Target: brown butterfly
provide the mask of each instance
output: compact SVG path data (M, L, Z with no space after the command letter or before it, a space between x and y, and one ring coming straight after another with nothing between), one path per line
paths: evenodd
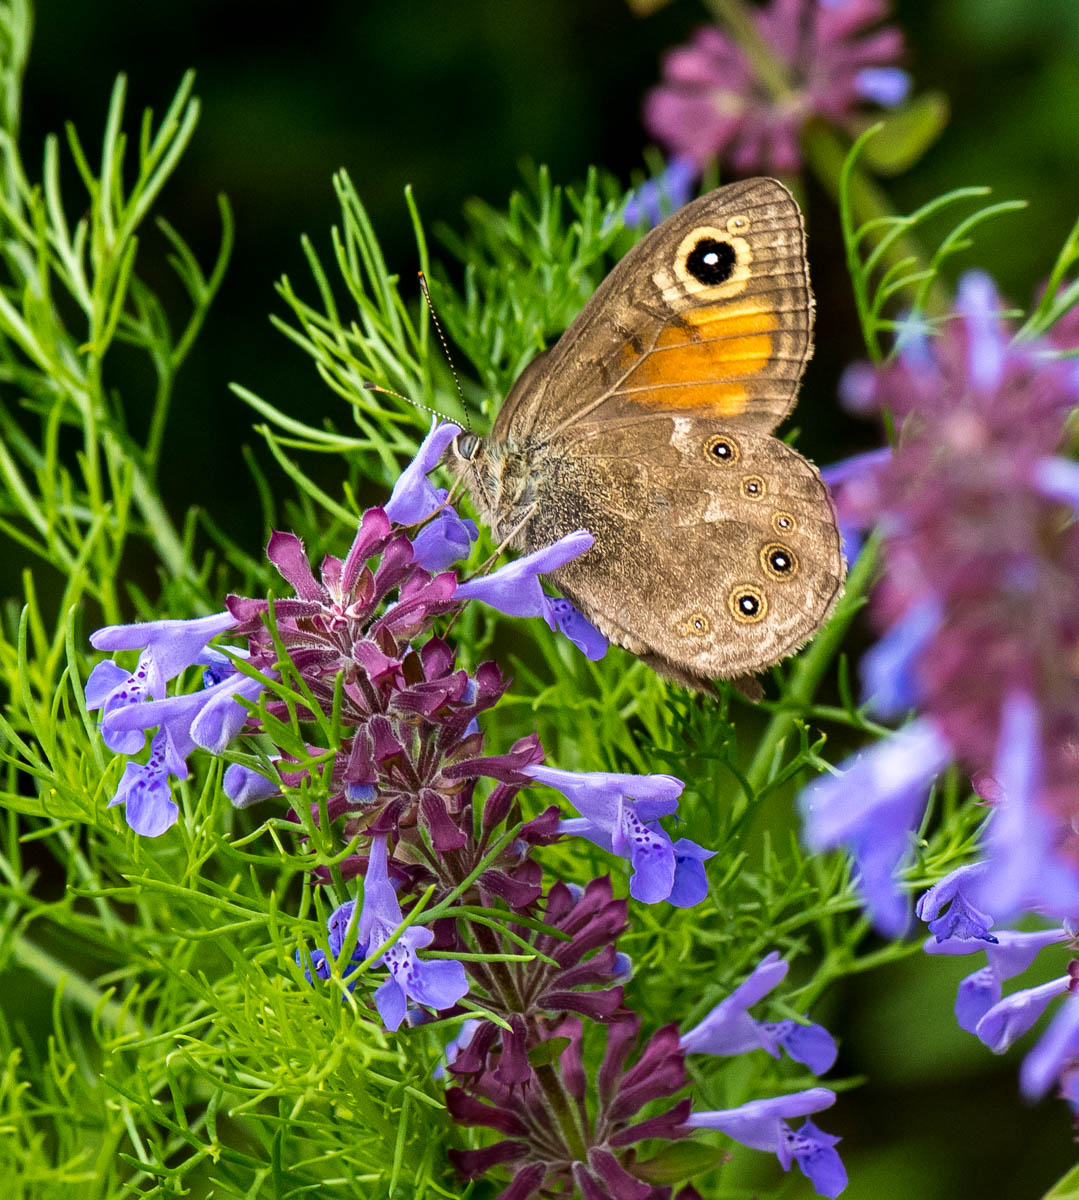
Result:
M486 439L460 434L452 448L475 504L498 538L529 552L583 527L595 535L594 547L553 574L558 586L611 641L629 650L662 674L692 688L707 688L714 678L730 678L749 695L763 694L754 674L793 653L826 621L841 592L845 568L833 504L816 467L772 434L792 408L812 344L813 311L802 217L792 195L774 179L755 179L724 186L685 206L644 237L614 268L555 346L535 359L518 378Z

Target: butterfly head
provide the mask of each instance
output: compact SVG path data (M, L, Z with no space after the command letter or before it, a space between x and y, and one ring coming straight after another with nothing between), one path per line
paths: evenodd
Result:
M480 448L481 440L477 435L470 433L459 433L450 445L450 453L454 460L454 465L460 469L459 464L471 463L476 457Z

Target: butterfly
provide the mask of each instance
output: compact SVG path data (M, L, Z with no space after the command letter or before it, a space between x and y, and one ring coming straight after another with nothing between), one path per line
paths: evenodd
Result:
M596 539L591 549L552 575L560 589L608 639L638 656L661 674L694 689L710 689L715 678L729 679L754 699L764 694L755 674L795 652L826 621L842 591L845 567L833 503L816 467L773 434L792 409L811 348L814 312L801 212L786 187L762 177L721 187L686 205L645 236L612 270L556 345L533 360L515 382L487 437L459 434L451 450L476 507L497 537L524 551L538 550L573 530L588 529Z

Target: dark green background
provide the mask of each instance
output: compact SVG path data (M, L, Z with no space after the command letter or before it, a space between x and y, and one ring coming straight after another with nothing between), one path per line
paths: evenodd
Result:
M261 536L257 513L237 500L240 444L250 440L251 413L226 389L235 380L291 412L316 420L325 412L343 426L347 413L319 381L306 358L269 327L267 313L283 311L271 288L283 272L310 293L298 236L307 231L328 255L328 227L337 218L330 173L347 166L381 233L390 267L409 276L417 265L401 193L412 182L426 223L456 223L462 202L472 194L501 205L517 182L522 157L550 164L555 180L575 181L595 162L627 178L641 163L640 98L657 74L659 52L686 37L705 14L692 0L679 0L649 19L636 19L619 0L479 0L300 4L106 0L96 4L42 3L27 84L23 151L33 175L44 134L73 118L89 146L97 142L115 73L129 73L131 110L165 107L185 68L194 66L205 111L193 147L164 195L162 209L207 261L217 242L215 192L226 191L235 206L239 237L228 280L179 386L164 473L166 499L179 515L191 504L206 505L233 535L250 546ZM844 1038L840 1071L868 1074L871 1083L842 1101L822 1122L843 1137L852 1199L872 1197L1038 1197L1075 1157L1067 1111L1059 1102L1025 1110L1016 1096L1017 1053L1000 1062L954 1026L950 1012L955 983L970 963L919 958L853 982L834 998L828 1021ZM950 127L918 168L887 184L899 208L909 209L949 187L992 184L996 198L1027 197L1031 209L989 227L965 260L991 270L1014 301L1025 305L1079 210L1079 5L1073 0L908 0L897 8L911 41L909 62L919 87L946 90L954 106ZM839 414L833 397L838 372L859 347L833 211L818 188L809 188L810 253L819 305L818 350L798 413L803 446L824 463L873 440L876 432ZM137 425L139 376L125 388Z

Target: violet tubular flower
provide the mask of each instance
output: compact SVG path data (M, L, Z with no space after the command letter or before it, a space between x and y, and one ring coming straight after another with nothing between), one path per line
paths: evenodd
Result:
M165 620L104 627L90 634L90 643L96 649L109 651L142 650L135 670L129 673L108 659L98 663L89 676L86 687L87 709L102 709L104 719L123 708L164 697L167 683L196 662L212 638L231 629L236 622L228 611L192 620ZM108 747L118 753L138 753L146 741L134 728L103 727L103 738Z
M926 941L923 948L927 954L945 956L964 955L985 951L987 964L967 976L960 983L955 1004L955 1013L959 1026L968 1032L974 1033L980 1020L1002 998L1002 986L1005 981L1026 971L1044 948L1067 940L1069 934L1059 928L1035 931L996 930L989 938L953 936L940 939L935 937Z
M208 648L210 639L235 627L235 620L228 611L186 621L168 620L104 627L89 636L94 648L117 651L142 650L134 672L128 672L109 659L96 664L87 681L86 698L88 710L102 709L101 733L106 746L118 753L132 756L144 749L147 729L159 726L145 763L128 762L109 806L123 804L128 825L141 836L156 837L164 833L178 820L179 808L172 799L169 778L187 779L186 761L202 734L216 742L223 727L233 722L242 725L247 713L231 699L237 693L254 695L250 680L237 675L225 656ZM196 693L165 699L166 685L191 665L214 662L222 681ZM236 712L220 706L226 696Z
M387 1030L396 1031L405 1019L408 1001L437 1010L451 1008L468 992L469 984L462 963L452 960L420 960L415 952L430 945L436 935L425 926L410 926L395 937L404 919L396 893L388 875L386 838L372 838L358 929L357 947L352 956L354 962L376 954L373 965L386 965L390 976L374 993L375 1004ZM329 949L336 958L341 954L354 913L355 902L350 901L336 910L329 919Z
M1079 762L1070 748L1079 743L1079 677L1072 667L1079 609L1079 524L1061 516L1060 504L1070 502L1072 470L1052 466L1079 390L1074 364L1046 353L1042 344L1014 340L990 277L973 271L960 279L955 318L934 335L911 323L892 363L857 375L857 407L886 409L902 428L895 449L845 464L835 481L841 522L881 529L885 575L874 596L874 616L884 636L862 661L867 696L879 712L892 717L913 708L919 715L891 753L884 742L864 757L870 766L839 780L819 780L804 799L809 840L817 848L846 841L859 857L863 890L879 928L898 933L903 923L897 897L887 895L887 879L902 856L904 833L920 820L928 779L951 757L985 780L993 770L993 811L985 832L986 861L947 920L972 920L985 926L1025 910L1065 917L1079 913L1079 835L1076 831ZM884 844L871 838L858 813L884 817Z
M751 57L720 28L709 26L699 29L688 44L668 52L663 62L663 82L645 97L644 127L678 161L686 160L700 169L714 157L740 174L791 172L801 167L800 133L812 118L821 118L840 126L849 126L865 102L891 107L903 102L910 88L910 77L897 65L904 45L900 31L896 27L873 28L889 9L884 0L847 0L845 4L827 5L815 0L776 0L752 11L753 20L790 86L782 97L775 96L772 83L761 78Z
M684 205L692 198L694 185L699 174L699 168L690 158L675 156L657 176L647 180L631 192L623 211L623 223L629 227L645 226L650 228L658 224L667 216Z
M835 1040L822 1026L814 1024L802 1025L789 1019L773 1023L761 1022L750 1016L747 1010L761 1000L785 978L789 966L774 950L762 960L746 980L717 1005L697 1026L682 1035L681 1046L686 1053L703 1053L725 1056L737 1055L762 1048L774 1057L780 1057L780 1046L796 1061L805 1065L817 1076L830 1069L838 1055Z
M814 851L844 846L852 852L858 872L857 887L878 929L890 936L901 936L909 924L908 906L895 878L909 851L910 835L923 810L931 780L946 764L950 756L949 748L932 725L923 720L847 762L844 774L819 778L802 793L801 800L806 841Z
M840 1139L824 1133L809 1119L796 1131L786 1123L791 1119L812 1114L831 1106L835 1100L835 1093L826 1088L813 1088L773 1099L751 1101L737 1108L693 1113L686 1122L688 1128L718 1130L747 1146L776 1154L784 1171L795 1161L820 1196L837 1197L847 1184L846 1171L834 1147Z
M507 615L522 617L542 617L551 629L559 629L591 660L602 658L608 646L607 640L568 600L552 597L544 592L539 582L539 575L551 572L591 549L594 539L590 533L580 530L566 535L551 545L523 556L485 575L468 580L457 588L458 600L479 600Z
M567 797L581 815L576 819L563 820L558 827L562 833L582 836L614 854L627 858L633 867L630 895L646 904L681 896L682 886L690 897L699 893L699 863L711 853L691 842L683 842L681 856L683 862L680 888L678 856L670 837L656 823L657 819L674 813L685 783L669 775L644 776L603 772L576 773L534 764L524 771L538 782L554 788Z

